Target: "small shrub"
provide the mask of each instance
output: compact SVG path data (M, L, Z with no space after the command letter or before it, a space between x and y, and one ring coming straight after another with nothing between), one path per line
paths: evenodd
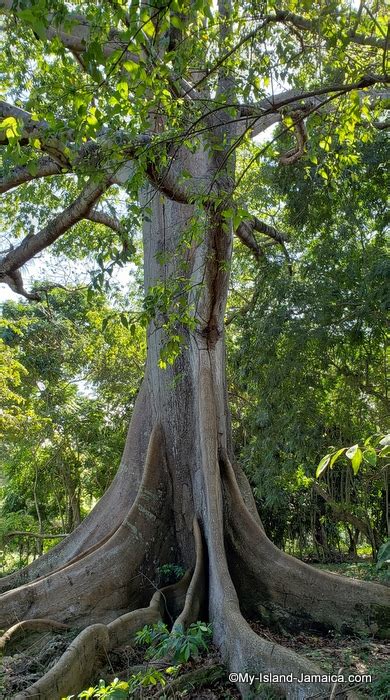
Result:
M378 571L385 567L390 567L390 538L385 543L383 543L379 549L378 553L377 558L376 568Z
M373 681L367 688L371 696L376 700L388 700L389 695L390 681L390 669L378 667L373 667L371 670L373 677Z
M121 681L117 678L111 683L107 685L104 680L100 680L98 686L89 688L80 692L77 696L73 695L68 696L61 700L85 700L95 698L110 698L110 700L126 700L132 697L134 693L142 688L152 687L156 689L159 685L163 689L167 683L167 677L176 675L177 671L177 667L169 667L163 672L152 667L146 671L137 673L131 676L129 681Z
M136 691L147 687L164 688L169 677L174 677L179 672L181 663L187 662L190 658L199 656L201 651L207 651L211 638L211 626L202 622L193 623L186 632L182 628L170 633L166 624L160 622L152 626L146 625L136 633L136 644L148 647L144 658L152 660L158 659L166 656L170 657L175 664L163 670L156 669L152 666L144 672L140 672L131 676L128 681L121 681L117 678L107 686L104 680L100 680L98 686L87 688L77 695L69 695L61 700L85 700L95 698L110 698L110 700L124 700L133 696Z
M177 564L164 564L158 568L160 586L164 586L172 584L178 581L184 576L185 570L181 565Z
M146 658L151 659L161 658L167 656L171 658L174 663L186 663L190 658L199 656L200 652L208 650L212 632L210 625L201 622L197 622L190 625L186 632L181 628L170 633L166 624L161 623L151 626L146 626L136 634L136 643L149 646L146 654Z

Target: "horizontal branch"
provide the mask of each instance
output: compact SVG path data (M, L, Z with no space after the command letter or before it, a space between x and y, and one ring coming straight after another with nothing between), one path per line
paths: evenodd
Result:
M326 86L321 86L309 91L303 91L296 89L291 89L275 95L267 97L254 104L241 104L239 110L240 117L248 117L249 123L244 128L250 129L252 137L256 136L270 126L281 120L281 110L288 108L289 112L297 111L314 113L317 109L321 109L327 96L334 93L346 94L354 90L363 90L378 84L390 84L390 77L382 75L367 75L353 83L332 83ZM388 90L362 94L371 96L376 100L389 98Z
M327 9L314 21L308 19L289 11L278 10L273 15L269 15L268 20L274 22L293 25L295 28L318 35L326 42L327 38L321 34L321 25L319 20L321 20L321 15L337 23L340 17L331 14ZM354 28L346 31L346 35L351 42L360 45L370 46L375 48L384 49L386 44L386 40L373 36L369 36L357 33Z
M0 281L6 281L7 276L12 276L15 272L36 255L53 243L76 223L86 216L89 212L91 208L105 190L109 187L109 183L105 181L98 182L90 180L86 186L76 199L65 210L59 214L40 231L36 235L28 234L17 247L13 248L0 262Z
M72 53L81 55L86 52L94 29L92 25L84 15L74 12L69 12L62 21L58 21L58 16L50 12L47 17L47 26L44 32L48 40L58 38L65 48L69 49ZM139 57L127 50L128 42L123 41L120 37L120 33L115 29L111 29L109 33L107 41L101 46L103 54L108 57L117 50L124 50L124 60L128 60L137 61ZM18 15L18 3L13 0L0 0L0 14L11 15ZM67 6L63 5L61 9L65 10Z
M49 157L44 157L34 163L34 171L25 166L20 166L15 168L7 175L0 178L0 193L4 193L24 183L37 179L51 176L61 174L62 168L54 161Z
M20 143L28 143L30 139L39 138L41 149L50 154L51 159L41 159L38 164L38 171L33 176L26 167L15 169L11 174L0 179L0 192L4 192L25 182L37 178L61 173L65 169L69 171L91 165L95 171L100 163L109 161L110 149L119 149L123 154L124 159L134 160L140 155L144 156L148 148L166 148L169 143L151 139L151 134L141 134L130 139L125 132L119 131L108 136L103 131L96 141L89 141L76 149L71 142L73 135L71 131L64 128L64 133L69 140L66 143L53 137L49 126L45 120L35 121L29 112L4 101L0 101L0 118L13 117L23 124ZM162 170L158 169L151 158L150 162L145 165L146 176L156 188L172 200L183 203L188 203L192 194L179 180L178 174L174 170L174 159ZM112 181L123 185L132 174L134 170L130 163L125 163L119 167L115 162L110 177ZM0 138L0 145L8 143L8 139ZM69 154L70 148L73 154L70 161Z
M284 244L289 240L288 236L272 226L267 224L259 219L254 215L251 220L252 229L272 239L280 244Z
M321 33L321 27L317 18L314 22L292 12L279 10L272 14L264 15L259 23L251 30L242 36L236 44L220 56L216 62L202 76L191 88L195 89L227 62L235 53L258 37L269 25L277 23L287 24L291 25L297 29L314 33L326 42L326 38ZM357 34L355 29L347 31L347 35L351 42L374 47L386 50L386 39L380 39L376 37L368 36ZM333 19L337 22L338 16ZM326 10L325 12L329 17L329 13Z
M257 261L265 255L263 248L258 242L254 234L255 231L266 236L271 240L266 242L265 245L271 243L280 245L287 262L290 275L292 274L292 264L285 244L289 240L287 236L274 227L267 224L256 217L254 216L246 220L242 221L235 231L235 234L248 249L250 249Z
M255 216L252 217L241 222L235 232L238 238L250 249L257 259L265 254L264 252L258 243L254 235L254 231L262 234L272 239L276 243L278 243L283 246L288 240L287 236L272 226L267 224L259 219Z

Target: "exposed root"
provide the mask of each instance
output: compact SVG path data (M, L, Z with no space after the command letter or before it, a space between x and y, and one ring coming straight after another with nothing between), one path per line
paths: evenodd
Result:
M320 675L321 671L311 662L289 650L257 636L241 614L238 596L228 568L224 537L224 510L220 475L218 467L220 453L224 454L223 446L217 444L216 436L217 431L213 429L213 422L217 425L217 414L211 411L213 391L213 379L208 367L208 361L206 357L201 370L200 386L201 446L205 501L202 516L209 558L209 603L210 619L213 626L214 641L231 672L249 672L258 677L260 673L291 674L299 680L302 674ZM286 697L296 700L329 690L327 684L312 682L305 683L297 680L293 683L288 682L284 674L276 683L276 687ZM238 685L243 698L253 695L253 688L247 683ZM236 516L241 522L241 528L247 528L247 518L243 518L242 497ZM245 512L256 527L256 530L264 536L260 527L245 508Z
M199 619L199 613L204 602L206 592L205 575L205 564L204 559L202 537L198 521L194 517L193 524L193 528L195 543L196 562L195 567L185 598L184 606L181 612L176 619L173 626L172 631L182 628L187 628L189 624Z
M192 569L188 569L182 578L177 582L161 589L161 603L164 608L164 614L168 617L170 622L173 623L174 621L181 612L185 604L187 591L191 581L192 575Z
M229 460L225 458L223 462L223 480L225 485L227 508L227 547L231 573L244 609L251 614L263 615L266 622L272 620L287 625L293 621L294 626L307 624L308 618L327 629L331 626L338 630L375 633L381 628L381 634L387 636L390 632L390 589L378 584L344 578L335 574L320 571L280 551L265 535L246 508L237 485Z
M31 632L40 630L55 629L69 629L69 626L60 622L47 618L36 619L24 620L15 624L4 633L0 639L0 651L3 651L7 643L16 638L23 632Z
M40 679L26 690L16 696L16 700L24 700L31 697L39 698L41 700L56 700L64 695L80 692L90 681L105 655L111 650L118 647L132 639L137 631L147 624L154 624L161 619L161 594L158 590L152 597L149 607L133 611L117 618L107 625L99 624L91 625L84 629L73 641L55 665Z
M198 523L194 519L194 532L197 557L194 574L189 569L179 582L156 591L152 597L149 606L121 615L106 625L98 624L88 626L72 643L53 668L38 681L25 691L17 696L17 700L24 700L31 697L38 697L42 700L53 700L61 695L79 692L90 680L102 659L104 654L131 641L137 631L145 625L153 625L162 620L165 613L176 609L180 605L185 611L182 624L187 624L197 617L204 590L204 570L201 535ZM44 622L53 623L53 621L31 620L14 626L4 637L11 634L13 629ZM67 627L58 623L53 624L53 626Z
M170 533L166 531L170 500L168 490L169 482L165 475L165 459L163 434L159 426L155 426L150 437L143 479L138 495L127 516L115 533L98 548L53 574L1 596L1 615L0 624L7 625L18 619L52 616L62 621L95 622L109 622L112 618L112 610L122 611L141 606L148 592L146 586L140 591L138 575L142 568L151 573L155 569L154 556L156 551L165 553L170 544ZM105 571L110 574L101 575Z
M31 686L16 696L14 700L24 700L35 697L41 700L56 700L70 693L79 692L88 682L97 666L98 662L102 659L109 649L109 633L107 627L101 624L96 624L88 627L81 632L71 644L55 665L40 679Z
M119 647L130 640L139 629L146 625L152 625L162 620L161 609L161 594L158 590L152 598L149 607L135 610L119 617L107 625L109 635L110 649L114 649Z

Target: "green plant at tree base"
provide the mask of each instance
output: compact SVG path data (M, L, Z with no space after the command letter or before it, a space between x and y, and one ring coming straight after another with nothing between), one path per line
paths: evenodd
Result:
M169 632L167 625L160 622L152 626L145 625L136 635L136 642L140 645L146 645L149 647L145 655L147 659L156 659L168 656L175 663L185 663L192 657L198 657L201 651L208 651L212 633L210 625L202 622L198 622L191 624L186 632L181 626L173 631Z
M168 585L176 582L184 576L185 570L183 566L176 564L167 563L167 564L162 565L158 568L158 572L160 579L160 585Z
M109 698L112 700L124 700L132 697L135 692L143 688L155 688L159 687L163 688L167 685L168 678L176 675L178 671L178 667L171 666L162 671L152 667L143 672L139 672L132 675L128 681L122 681L117 678L112 682L108 684L101 678L98 685L84 690L77 695L71 695L61 700L70 700L96 698Z
M373 680L368 689L372 696L376 700L385 700L389 697L390 677L390 669L386 669L379 667L372 667L372 674Z
M113 700L123 700L130 697L138 690L149 687L165 687L169 678L175 677L178 673L182 663L188 662L190 658L199 656L201 651L208 651L212 633L211 625L199 621L190 625L186 631L181 627L171 633L166 624L161 622L154 625L146 625L136 633L135 638L137 644L141 646L148 646L145 655L145 659L154 660L169 657L175 665L169 666L163 670L157 669L152 666L145 671L141 671L132 675L128 681L121 681L117 678L107 686L104 680L100 680L98 686L90 687L82 691L77 695L69 695L61 700L69 700L95 698L109 698Z

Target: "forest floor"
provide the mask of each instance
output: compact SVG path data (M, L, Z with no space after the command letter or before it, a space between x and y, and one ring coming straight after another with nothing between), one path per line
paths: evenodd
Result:
M345 637L334 632L322 635L310 630L298 632L277 631L258 622L252 622L251 626L257 633L271 641L288 647L312 660L326 672L337 674L341 668L344 674L372 675L372 682L358 685L359 694L373 700L387 700L390 683L390 648L388 644L372 638ZM64 632L35 633L16 641L7 649L0 668L0 700L11 700L18 693L36 681L57 661L74 637L78 634L78 629ZM232 700L240 696L235 686L228 681L227 672L222 667L217 651L210 645L207 654L203 654L181 666L178 678L186 676L185 688L169 688L169 682L165 689L145 688L133 698L186 698L190 700ZM108 683L116 677L127 681L134 667L144 664L144 649L130 645L112 652L91 681L97 684L101 677ZM367 563L321 565L322 568L358 578L378 579L374 567ZM267 699L278 697L270 686L264 686L256 697ZM214 667L214 680L205 680Z

